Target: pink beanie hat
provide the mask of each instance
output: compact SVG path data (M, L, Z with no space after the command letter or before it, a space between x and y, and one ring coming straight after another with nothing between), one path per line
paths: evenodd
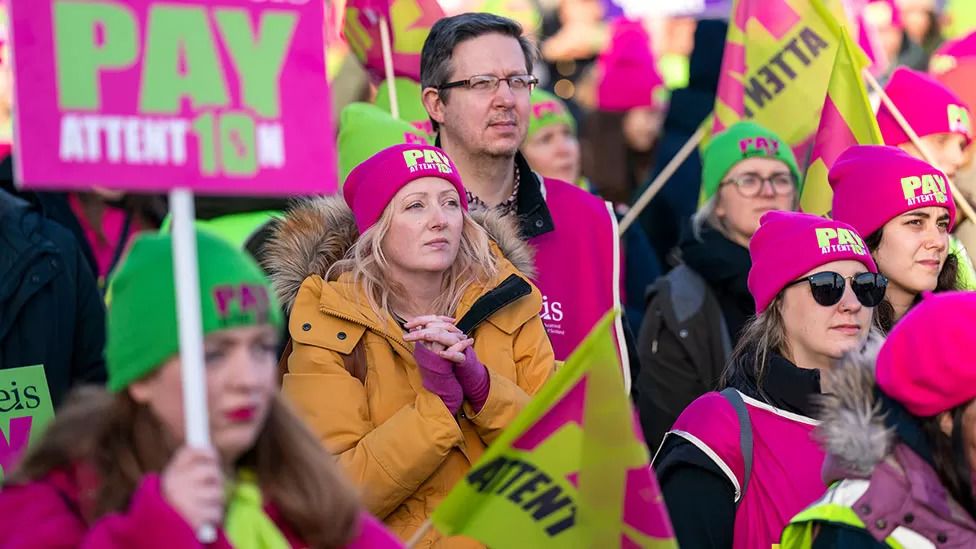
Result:
M760 226L750 241L749 249L752 262L748 277L748 287L756 303L756 313L761 314L783 288L812 269L830 262L841 260L853 260L861 262L870 272L877 273L877 268L860 235L849 225L809 214L797 212L769 211L761 217Z
M937 294L925 293L922 301L908 312L892 329L881 349L876 361L876 381L879 388L887 395L904 405L911 414L920 417L930 417L951 409L976 397L976 364L973 360L971 349L963 343L969 339L976 328L976 292L947 292Z
M833 191L832 210L831 214L834 219L851 224L861 235L869 236L895 217L912 210L933 206L946 208L949 213L951 230L956 217L956 209L947 178L943 172L895 147L874 145L857 145L849 148L840 155L828 173L828 179Z
M884 90L905 118L908 123L920 137L940 133L956 133L962 135L968 144L972 137L972 132L968 107L954 92L933 78L923 73L902 67L894 71ZM877 114L877 118L884 142L888 145L896 146L910 141L909 137L902 129L888 108L882 103Z
M649 45L649 36L639 21L619 18L612 25L612 36L608 49L600 55L598 62L600 77L597 96L597 108L604 111L621 112L640 107L655 107L654 94L656 89L663 84L663 80L657 70L654 58Z
M412 181L426 177L440 178L452 184L457 190L462 207L467 210L468 206L465 190L456 167L444 151L434 146L415 144L398 144L380 151L358 165L349 173L343 188L344 199L353 213L358 228L361 234L378 221L386 207L398 191Z

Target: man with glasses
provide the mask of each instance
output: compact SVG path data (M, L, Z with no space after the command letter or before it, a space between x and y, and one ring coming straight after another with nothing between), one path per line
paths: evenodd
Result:
M565 360L605 312L620 306L620 258L615 219L606 202L566 182L544 178L533 172L519 150L525 138L530 118L530 94L537 81L533 75L533 48L515 21L487 13L468 13L439 20L432 28L422 50L420 74L424 105L438 135L436 144L445 150L458 167L468 193L468 203L474 211L492 209L504 215L516 217L522 234L535 249L536 282L545 297L541 315L550 336L557 360ZM618 341L623 341L623 326L618 326ZM621 353L626 364L628 353Z

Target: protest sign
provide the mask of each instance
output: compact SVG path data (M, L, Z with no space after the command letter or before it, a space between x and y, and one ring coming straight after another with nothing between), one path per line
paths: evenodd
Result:
M46 426L54 417L53 405L43 366L37 365L18 368L0 369L0 484L5 474L9 473L27 448L41 437Z
M673 549L677 546L669 518L653 472L645 442L625 390L614 336L619 311L611 311L599 322L562 367L535 396L435 510L431 520L444 535L466 535L495 548L526 547L557 547L566 548L615 547Z
M95 185L137 191L156 192L179 187L203 193L247 195L327 193L335 190L335 157L323 41L323 2L314 0L213 0L127 1L11 0L9 4L13 45L16 99L15 150L18 183L27 188L87 189Z

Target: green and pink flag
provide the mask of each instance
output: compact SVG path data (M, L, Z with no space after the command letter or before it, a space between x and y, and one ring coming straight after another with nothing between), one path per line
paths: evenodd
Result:
M884 144L874 112L870 104L862 73L869 63L864 54L854 42L845 29L841 29L842 40L837 52L829 80L828 89L821 112L820 121L804 182L800 203L802 211L819 215L828 215L831 209L832 193L827 177L830 169L843 151L852 146L860 144Z
M408 78L416 82L420 82L420 60L422 47L434 23L445 16L444 12L436 0L347 0L342 33L352 50L369 74L374 84L378 84L386 78L380 32L380 19L386 18L389 25L393 67L395 76Z
M610 312L600 321L572 355L436 509L431 520L445 535L465 535L498 549L529 547L587 548L677 548L672 527L650 463L649 454L625 389L613 334L613 320L620 312Z
M823 103L834 58L840 42L836 17L844 15L840 0L735 0L729 25L711 128L713 135L741 120L750 119L771 130L792 146L798 160L804 167L819 123L819 110Z
M41 437L47 426L54 418L54 409L43 365L0 369L0 486L5 475L9 475L30 445L35 444Z
M94 185L152 193L180 186L203 193L245 195L330 193L336 190L336 163L323 38L324 4L320 1L258 2L251 0L9 0L17 103L15 147L17 179L26 188L89 189Z

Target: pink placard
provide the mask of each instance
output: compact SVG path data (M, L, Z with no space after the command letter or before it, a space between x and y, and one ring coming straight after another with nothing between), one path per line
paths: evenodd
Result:
M155 193L182 186L203 194L264 195L335 193L337 172L323 39L323 2L319 0L10 0L16 94L15 153L17 180L22 187L44 189L86 189L96 186Z

